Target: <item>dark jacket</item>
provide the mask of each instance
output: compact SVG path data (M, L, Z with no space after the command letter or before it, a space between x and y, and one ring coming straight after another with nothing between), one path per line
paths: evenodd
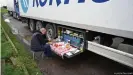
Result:
M43 49L43 47L48 41L46 37L46 35L42 35L41 32L38 31L36 32L32 35L31 44L31 50L36 51L44 50Z

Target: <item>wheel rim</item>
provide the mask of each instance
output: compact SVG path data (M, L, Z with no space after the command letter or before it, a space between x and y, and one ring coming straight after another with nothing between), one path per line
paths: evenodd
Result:
M33 31L33 23L31 21L30 26L30 30Z
M47 32L47 36L48 38L52 38L53 33L52 29L48 29Z
M36 30L39 30L43 27L39 24L36 25Z

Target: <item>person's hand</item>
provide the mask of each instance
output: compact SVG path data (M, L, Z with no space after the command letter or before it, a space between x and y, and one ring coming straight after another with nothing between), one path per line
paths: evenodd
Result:
M48 41L51 41L51 38L48 38Z
M48 42L48 44L52 45L53 43L52 42Z

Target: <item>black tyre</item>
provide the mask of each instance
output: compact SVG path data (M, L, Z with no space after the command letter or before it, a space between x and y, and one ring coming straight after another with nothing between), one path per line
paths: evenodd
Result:
M41 30L39 29L43 27L43 26L41 21L37 21L36 24L36 30Z
M17 15L14 11L13 14L13 18L15 18L16 20L17 16Z
M11 16L11 11L8 11L9 16Z
M35 24L34 20L31 19L29 23L29 27L31 32L35 32Z
M53 25L49 24L47 24L46 27L47 33L46 34L47 38L49 38L54 39L56 35L56 30L55 30Z
M9 16L11 16L10 11L8 11Z
M15 13L13 11L13 18L15 18Z
M25 22L30 30L29 19L28 18L23 18L23 22L24 24Z

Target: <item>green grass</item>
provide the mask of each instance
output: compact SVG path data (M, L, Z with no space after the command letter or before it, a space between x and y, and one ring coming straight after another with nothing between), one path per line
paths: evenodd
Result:
M1 31L2 35L1 34L1 39L2 43L1 41L1 47L2 51L1 52L1 56L2 60L3 60L7 61L5 62L5 66L3 62L2 69L4 69L4 72L3 70L2 74L7 75L24 75L24 73L20 66L15 66L11 63L10 58L11 57L15 55L12 55L14 50L13 49L13 48L10 43L6 38L4 33L2 32L4 31Z
M0 8L1 9L0 13L7 13L8 12L7 9L3 8Z
M1 44L1 49L2 49L1 53L1 57L2 59L6 59L12 56L13 51L12 47L8 41L6 42Z
M2 30L1 32L1 36L2 34L1 39L2 37L1 43L3 43L7 41L8 41L5 36Z
M5 13L8 13L7 9L0 7L0 13L1 15ZM1 16L0 19L1 21Z
M24 74L23 70L19 67L15 67L11 64L7 63L5 65L4 72L5 70L4 75L24 75Z
M2 48L1 53L1 58L3 59L10 58L8 57L12 56L13 50L11 45L10 44L10 43L6 38L2 30L1 32L1 50Z
M19 61L25 65L30 75L37 75L35 74L40 75L42 75L38 67L37 66L37 65L33 59L32 61L32 58L28 52L27 49L25 49L24 45L20 43L17 39L15 35L13 35L9 26L5 23L3 19L1 19L1 24L4 29L6 29L6 32L14 44L18 51L18 55ZM5 40L7 39L3 39L3 41ZM4 49L3 47L2 51ZM5 10L4 11L5 13Z

